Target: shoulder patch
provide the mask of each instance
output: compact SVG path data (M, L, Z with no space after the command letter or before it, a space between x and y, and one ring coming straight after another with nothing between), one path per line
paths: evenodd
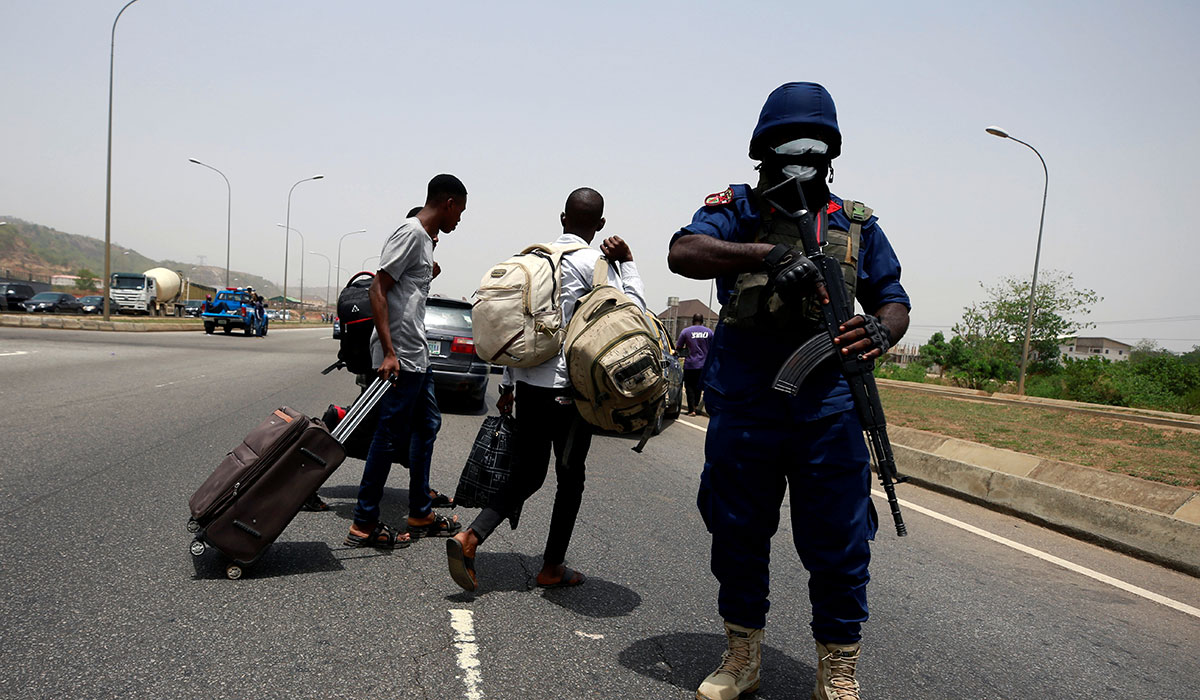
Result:
M732 187L718 193L711 194L705 198L705 206L718 206L731 203L734 197Z

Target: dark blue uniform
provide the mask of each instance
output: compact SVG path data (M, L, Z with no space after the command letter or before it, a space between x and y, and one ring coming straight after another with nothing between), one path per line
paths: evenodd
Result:
M770 540L776 531L785 488L790 493L793 539L804 566L809 572L814 636L819 642L845 644L859 641L861 623L867 619L866 589L871 541L878 523L870 497L870 459L846 381L834 365L826 365L810 376L795 398L771 389L776 372L797 346L797 339L721 325L716 329L705 373L706 403L712 417L706 439L706 458L697 504L713 538L711 568L720 583L719 610L725 620L745 627L763 628L768 610ZM856 297L867 314L887 303L911 304L900 282L900 263L874 216L862 226ZM732 185L732 201L699 209L690 224L671 239L695 233L733 242L754 242L761 221L746 185ZM831 196L829 227L848 231L850 225L839 198ZM737 275L717 278L718 300L727 303Z

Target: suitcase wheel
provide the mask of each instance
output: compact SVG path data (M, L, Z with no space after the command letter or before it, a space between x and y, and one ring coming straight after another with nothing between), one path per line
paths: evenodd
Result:
M190 552L193 556L198 557L204 553L206 549L205 543L199 540L193 540L190 546Z
M229 580L236 580L242 577L243 571L241 567L235 564L231 564L226 569L226 575Z
M198 521L193 518L189 518L186 528L189 533L196 533L200 528Z

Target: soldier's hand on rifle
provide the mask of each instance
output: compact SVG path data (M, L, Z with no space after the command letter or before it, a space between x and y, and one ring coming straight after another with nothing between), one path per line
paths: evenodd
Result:
M780 244L776 246L765 256L764 260L773 288L785 302L796 303L808 296L815 293L819 302L823 304L828 303L828 296L821 273L817 266L798 249Z
M885 354L892 344L890 330L880 319L871 315L856 315L839 327L839 334L834 341L843 355L856 354L860 360L871 360Z
M631 262L633 258L631 250L626 242L618 236L610 236L602 242L600 248L602 253L610 260L617 262Z

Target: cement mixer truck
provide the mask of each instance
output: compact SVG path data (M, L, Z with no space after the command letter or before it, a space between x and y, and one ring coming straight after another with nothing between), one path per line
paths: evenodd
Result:
M143 273L113 273L110 281L111 297L117 304L121 313L136 313L160 316L165 315L182 316L188 283L180 273L166 268L159 267L148 270Z

